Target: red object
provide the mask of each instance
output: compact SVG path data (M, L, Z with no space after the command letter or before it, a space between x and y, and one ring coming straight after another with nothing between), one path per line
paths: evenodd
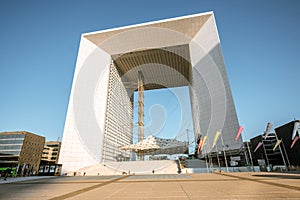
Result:
M298 140L300 138L296 135L294 138L294 139L290 147L290 148L294 148L293 147Z
M236 142L244 128L243 126L240 126L237 133L235 138L234 141Z
M254 153L264 144L261 142L260 141L254 151Z
M201 147L203 142L202 138L199 142L198 146L198 150L197 152L199 155Z

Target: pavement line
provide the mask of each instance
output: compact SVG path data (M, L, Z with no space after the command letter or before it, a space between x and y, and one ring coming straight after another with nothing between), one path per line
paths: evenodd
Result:
M241 177L230 174L220 173L216 173L215 171L215 174L221 175L229 177L237 178L243 180L251 181L269 185L276 186L284 188L289 189L300 191L300 187L288 185L283 184L279 183L272 182L261 180L244 177Z
M182 185L180 184L179 184L181 188L184 192L188 198L190 200L191 200L191 199L187 193L184 189Z
M87 192L94 189L104 186L111 183L116 182L120 180L124 179L132 175L126 175L128 176L124 176L107 181L103 183L102 183L92 186L80 189L66 194L52 198L48 199L51 200L62 200L72 197L76 196L82 193Z

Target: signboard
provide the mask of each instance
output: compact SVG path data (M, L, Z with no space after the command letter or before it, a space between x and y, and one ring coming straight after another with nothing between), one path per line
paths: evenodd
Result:
M231 161L240 161L241 159L241 157L239 156L233 156L235 157L230 157Z

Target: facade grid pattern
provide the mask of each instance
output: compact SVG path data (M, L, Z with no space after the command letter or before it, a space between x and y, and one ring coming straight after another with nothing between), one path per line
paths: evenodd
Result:
M130 153L120 149L121 146L128 145L132 143L132 120L133 116L132 103L124 86L122 82L119 74L114 63L112 62L110 69L109 81L108 88L107 109L106 113L105 126L103 156L103 161L115 161L121 158L129 158Z

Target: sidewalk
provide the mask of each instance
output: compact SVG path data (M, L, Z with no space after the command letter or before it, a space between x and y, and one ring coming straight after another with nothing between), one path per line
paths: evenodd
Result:
M12 183L17 182L23 181L34 180L45 178L52 178L56 176L27 176L25 177L17 177L11 178L13 177L7 177L6 181L5 179L4 181L4 177L0 177L0 184Z
M240 172L236 173L214 173L171 175L148 175L114 176L105 177L99 176L75 176L71 177L43 176L21 177L8 179L7 182L1 179L0 183L10 183L12 184L6 184L0 185L0 199L19 200L68 200L77 200L87 199L91 200L106 199L113 199L117 200L126 199L130 200L149 199L173 199L193 200L204 199L251 199L255 200L262 199L299 199L300 193L300 174L296 174L261 172ZM11 182L21 181L17 183L12 183Z

